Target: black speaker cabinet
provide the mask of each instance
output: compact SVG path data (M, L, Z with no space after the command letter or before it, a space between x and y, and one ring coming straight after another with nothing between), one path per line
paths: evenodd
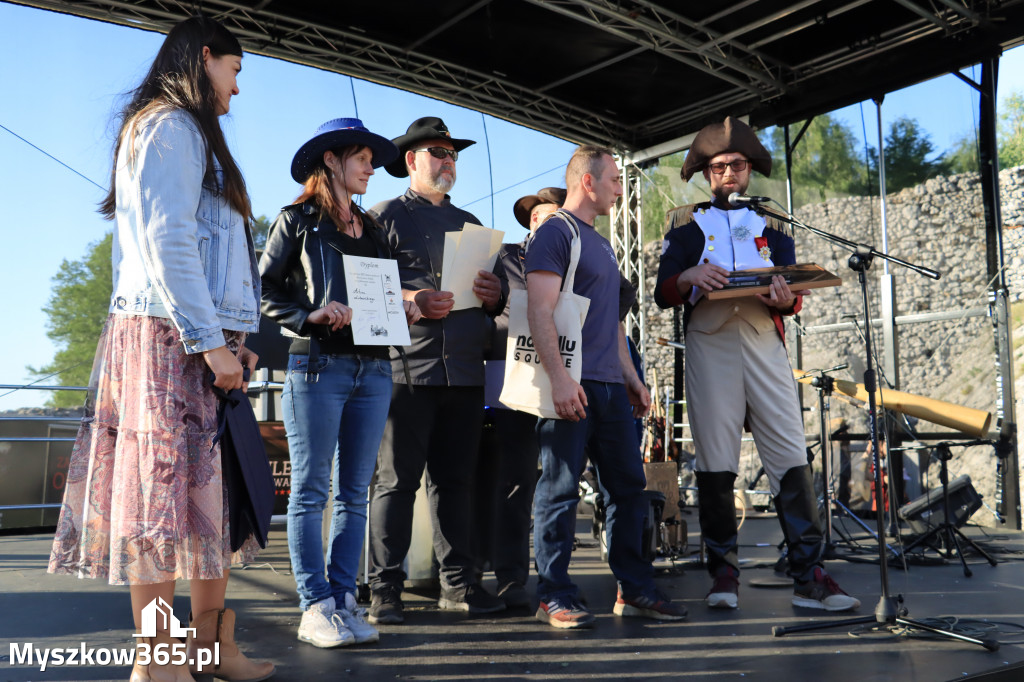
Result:
M932 528L944 522L944 515L942 489L941 485L932 488L929 492L899 509L899 515L907 524L913 534L923 534ZM963 526L974 512L981 508L981 498L974 488L968 475L961 475L949 483L950 520L956 528Z

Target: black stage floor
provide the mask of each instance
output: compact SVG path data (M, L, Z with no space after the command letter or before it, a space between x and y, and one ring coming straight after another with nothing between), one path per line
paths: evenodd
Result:
M616 586L588 531L588 522L580 516L580 538L584 544L574 555L572 570L598 620L593 631L557 631L534 620L532 609L479 618L438 611L434 595L406 592L407 616L405 625L383 627L380 644L321 651L295 639L299 616L283 528L275 526L270 547L259 557L264 563L232 571L228 604L238 612L242 647L278 664L277 681L334 680L529 680L582 679L798 681L897 680L903 682L966 679L983 672L986 682L1024 681L1024 534L1017 532L984 533L975 527L966 529L1001 561L993 568L976 556L968 557L974 576L965 578L958 563L890 569L891 593L904 595L911 619L951 619L980 637L1000 640L1001 648L995 653L974 645L917 636L851 632L851 627L773 637L772 627L829 618L821 613L792 608L789 589L751 586L770 579L780 533L774 516L748 519L741 529L742 554L751 561L744 570L738 611L709 611L702 602L709 581L693 560L659 572L658 582L668 595L687 604L691 616L680 624L618 618L610 613ZM45 574L51 539L48 535L0 536L0 680L127 680L127 667L40 667L12 661L10 643L33 643L35 647L127 647L132 636L128 590L100 582ZM880 594L879 568L871 563L831 560L826 566L842 586L863 601L858 615L872 615ZM175 614L188 614L187 583L180 583L174 606ZM697 543L696 522L691 519L691 546Z

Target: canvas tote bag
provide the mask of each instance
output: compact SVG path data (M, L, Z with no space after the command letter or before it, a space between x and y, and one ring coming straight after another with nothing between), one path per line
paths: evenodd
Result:
M499 401L508 407L544 418L559 419L553 402L550 380L535 349L527 317L527 290L514 289L510 292L509 303L510 309L504 383ZM581 250L579 227L571 215L561 210L551 214L560 217L567 222L572 233L570 261L554 311L554 318L562 360L569 374L575 381L580 382L582 373L582 330L591 299L573 293L573 285Z

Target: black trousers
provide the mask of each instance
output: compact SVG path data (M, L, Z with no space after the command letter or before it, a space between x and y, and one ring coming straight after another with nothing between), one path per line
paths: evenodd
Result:
M442 586L459 587L474 583L472 488L482 426L484 394L483 387L449 387L415 386L411 392L407 385L396 383L393 388L391 405L380 450L370 518L370 587L375 590L387 584L400 589L407 576L402 566L410 547L415 496L425 469L429 505L433 527L433 548L439 564Z
M482 435L480 460L477 471L476 508L478 565L482 571L488 562L500 588L510 583L526 584L530 568L530 533L534 492L538 476L539 447L536 432L537 417L523 412L505 409L489 409L488 414L489 423Z

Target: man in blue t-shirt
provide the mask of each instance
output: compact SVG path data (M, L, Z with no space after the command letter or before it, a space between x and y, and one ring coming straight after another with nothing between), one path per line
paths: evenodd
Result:
M577 599L578 589L567 574L575 532L578 485L588 454L608 495L609 564L620 586L613 612L618 615L680 621L687 612L660 594L655 586L651 562L643 558L641 546L642 526L646 513L645 480L634 418L647 414L651 398L633 366L618 315L620 276L612 245L591 227L597 215L607 215L622 191L619 172L610 149L584 145L576 150L567 167L565 213L555 213L536 231L526 257L529 323L535 346L552 385L552 395L559 419L541 419L537 430L543 471L536 489L534 511L534 544L538 578L538 619L557 628L580 628L592 626L595 617ZM583 328L581 383L572 380L562 363L553 313L570 260L572 233L568 223L571 216L580 230L581 250L573 291L592 301Z

